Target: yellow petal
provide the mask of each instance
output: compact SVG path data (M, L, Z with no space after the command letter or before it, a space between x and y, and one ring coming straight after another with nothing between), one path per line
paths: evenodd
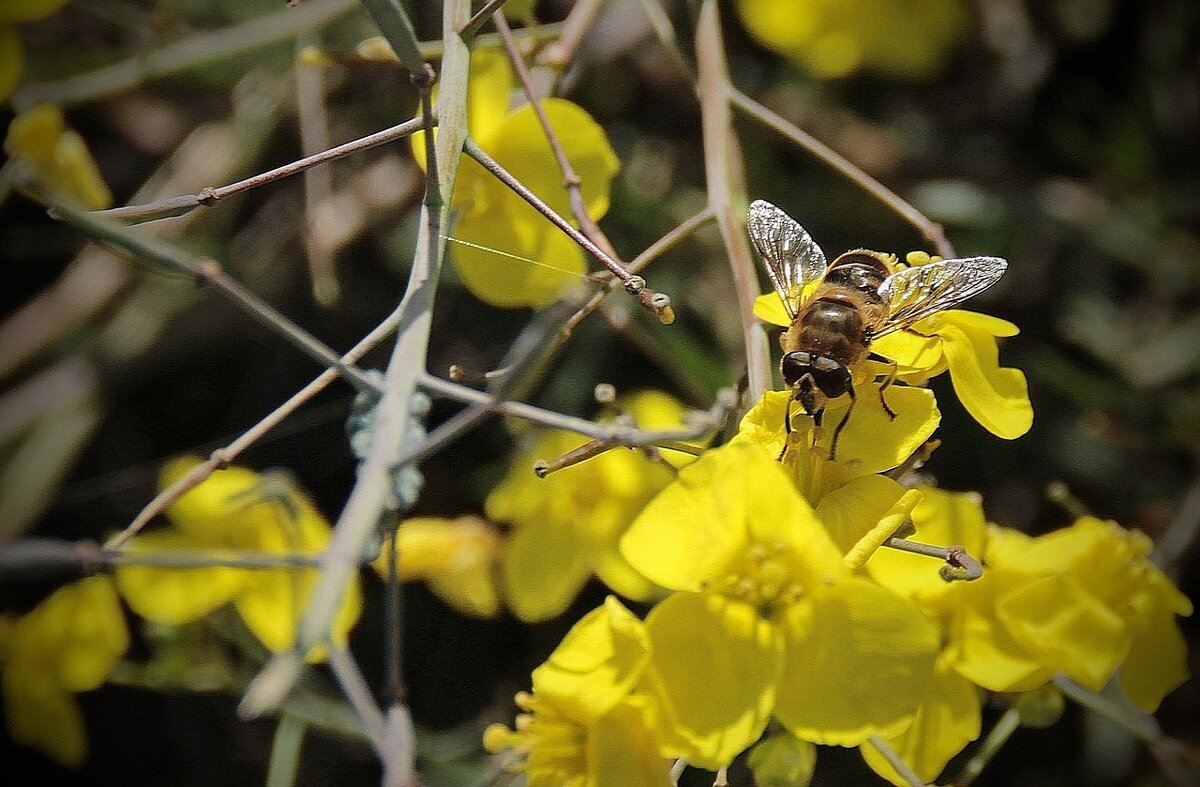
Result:
M1012 322L986 314L960 309L955 309L940 313L934 318L939 325L955 325L965 330L983 333L994 337L1003 338L1019 335L1019 327Z
M886 740L889 745L912 770L926 782L933 783L951 759L969 743L977 739L981 731L981 703L978 689L955 671L943 660L939 660L925 698L911 726L897 737ZM859 747L863 758L876 773L899 787L908 787L911 783L896 771L878 749L868 743Z
M562 613L582 588L591 572L589 557L576 532L562 522L548 519L532 520L515 529L503 547L502 578L506 602L517 618L525 622L548 620Z
M864 579L848 578L832 586L814 588L811 595L788 607L781 621L786 640L786 657L775 714L795 736L817 743L846 746L860 745L871 735L895 736L910 724L926 692L938 650L938 632L913 603Z
M415 517L403 521L397 531L399 538L399 579L403 581L423 579L437 595L460 612L479 617L491 617L499 611L499 599L495 569L498 564L499 537L495 529L479 517L464 516L453 520L437 517ZM391 536L388 536L372 566L382 578L387 578Z
M276 653L286 650L294 644L297 626L316 584L317 572L313 569L272 569L256 571L246 578L243 588L234 601L237 611L247 627L266 648ZM333 624L332 638L336 645L344 647L348 640L348 635L361 613L362 601L359 584L355 580L348 587ZM305 656L310 662L324 659L324 648L318 648Z
M746 443L731 444L709 451L679 473L678 477L652 500L630 526L620 541L621 552L636 570L663 587L679 590L698 590L704 582L721 575L738 559L748 543L750 522L762 519L777 519L783 504L798 498L782 469L757 446Z
M781 298L776 293L767 293L756 298L753 307L753 313L761 320L770 324L787 327L791 324L791 319Z
M473 49L470 57L467 99L467 114L468 130L473 139L486 149L509 111L510 94L514 84L512 71L505 54L499 49L494 47ZM420 130L411 137L411 145L416 162L421 169L426 169L425 132ZM432 98L436 106L439 88L435 85ZM459 203L457 184L454 203Z
M884 476L869 475L855 478L846 485L825 495L816 508L817 514L842 552L846 553L880 520L904 493L904 489L896 481Z
M1100 690L1128 654L1131 642L1130 632L1122 619L1096 598L1086 593L1076 582L1062 574L1030 580L997 600L996 613L1016 641L1043 665L1055 672L1063 672L1094 692Z
M65 120L60 109L54 105L42 103L27 110L13 119L9 127L4 145L5 151L11 156L24 158L41 167L46 167L52 164L58 141L66 129Z
M533 671L532 678L535 695L548 698L567 715L579 721L594 720L611 710L627 696L640 679L650 657L651 644L644 624L614 597L609 596L603 605L584 616L571 629L545 663Z
M481 209L461 218L454 228L454 237L469 245L451 243L451 259L455 270L468 290L485 303L502 308L537 307L546 305L580 282L586 266L583 252L574 242L514 194L502 194L488 199Z
M989 690L1001 692L1033 690L1052 678L1052 671L1037 660L1015 640L1005 624L1000 621L995 611L997 599L1010 590L1021 586L1029 580L1027 575L988 566L981 580L954 583L944 597L943 606L953 612L947 632L952 665L961 674L972 682Z
M55 151L53 167L42 175L48 186L76 200L85 206L97 210L109 207L113 201L112 195L83 138L76 131L68 129L61 136Z
M588 736L587 753L589 780L586 787L669 787L673 782L669 777L668 762L658 750L657 719L650 697L634 696L616 706L595 721Z
M7 102L23 76L25 59L23 46L19 35L15 29L8 27L0 26L0 102Z
M581 183L582 193L588 214L594 219L600 219L608 211L610 182L619 170L619 161L603 130L585 110L569 101L558 98L547 98L540 104ZM571 206L558 163L532 106L526 103L508 115L497 129L487 150L502 165L564 218L571 218Z
M646 624L653 647L651 679L668 723L663 726L675 739L669 741L689 763L714 770L727 765L762 734L773 707L783 654L782 639L776 627L760 618L752 606L712 594L679 593L658 604L647 617Z
M942 342L938 336L926 336L910 331L896 331L871 342L871 351L897 363L896 374L901 376L922 373L927 376L932 376L933 370L943 362Z
M193 569L170 569L147 566L127 565L116 568L115 577L121 594L137 614L152 621L176 625L197 620L229 602L240 592L248 576L247 570L219 566ZM130 553L187 552L219 559L221 554L186 533L174 529L140 534L128 544L127 549Z
M1188 647L1171 611L1160 608L1156 612L1146 611L1139 616L1128 655L1120 669L1120 683L1131 702L1150 714L1156 710L1164 697L1188 680Z
M604 584L622 597L636 601L646 601L658 596L665 595L666 591L651 581L631 566L620 552L618 545L614 544L602 551L595 561L595 572Z
M8 731L13 741L37 749L69 768L79 768L84 762L88 751L82 711L73 695L31 664L9 663L3 672L2 681Z
M965 409L983 426L997 436L1006 439L1015 439L1029 430L1033 417L1025 376L1020 370L1000 367L998 361L998 349L994 338L989 333L964 325L947 324L939 329L954 389Z
M128 648L130 642L124 615L112 580L107 575L98 575L81 580L55 593L62 594L69 589L72 597L65 603L61 612L48 610L48 614L60 614L69 621L68 638L60 644L57 678L65 688L72 691L88 691L99 687L107 678L112 668Z
M888 405L898 416L892 420L880 404L877 384L872 384L858 389L858 399L839 439L834 457L838 463L854 475L884 472L900 465L931 437L940 422L940 414L933 393L924 387L890 386L883 395ZM841 397L830 402L824 415L822 434L816 445L828 455L836 427L850 406L849 397Z

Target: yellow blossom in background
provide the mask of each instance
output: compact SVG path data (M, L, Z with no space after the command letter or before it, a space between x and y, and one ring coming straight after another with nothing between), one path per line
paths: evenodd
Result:
M493 617L499 612L500 603L496 572L498 560L499 537L494 527L478 517L464 516L454 519L435 517L415 517L403 521L397 529L398 575L401 581L424 580L435 594L461 613L478 617ZM389 536L372 566L382 578L387 578L391 536Z
M513 527L504 544L501 573L505 599L517 618L527 622L546 620L563 612L593 573L618 594L634 600L647 600L659 589L630 566L617 549L618 539L648 501L675 476L667 460L678 462L688 455L662 450L663 461L657 461L636 450L621 447L540 478L532 471L536 461L556 458L588 442L585 437L561 431L542 431L515 457L507 475L485 500L485 512L490 520ZM642 391L617 401L641 429L681 429L684 405L662 392Z
M222 469L171 504L166 512L173 525L165 529L144 533L131 540L126 550L137 553L187 553L236 562L238 552L284 556L312 556L320 554L331 538L331 526L305 495L289 483L266 477L244 467ZM127 565L116 570L119 589L134 611L149 620L177 625L197 620L227 604L233 604L244 624L271 652L280 652L294 645L297 625L317 580L316 568L294 567L256 569L221 566L182 569ZM345 646L363 605L358 581L350 583L334 624L333 639L338 646ZM199 462L197 457L181 457L165 464L159 482L164 489ZM307 655L310 660L324 659L324 647L317 646Z
M22 79L25 62L24 48L19 33L13 25L37 20L47 17L66 5L69 0L4 0L0 5L0 102L6 102Z
M765 46L792 60L813 76L826 79L842 77L861 70L868 70L906 78L920 78L934 73L946 63L954 45L961 39L967 30L968 10L963 0L737 0L735 5L748 31Z
M525 772L530 787L668 787L668 766L659 742L657 709L654 697L639 688L650 657L650 643L643 623L610 595L604 604L578 621L549 658L532 673L532 694L518 694L517 701L524 713L518 717L515 731L496 724L485 730L484 745L491 752L513 749L522 758L515 768Z
M16 619L0 618L0 663L3 669L3 698L9 734L14 741L36 748L68 767L79 767L86 760L87 746L83 715L74 694L99 688L129 645L129 637L119 599L108 576L92 576L58 589L28 613Z
M467 288L484 302L501 307L543 306L558 297L587 270L583 250L528 204L472 160L463 159L451 203L456 215L453 237L484 249L451 243L451 260ZM472 54L467 112L469 133L476 143L564 218L571 219L570 203L559 166L532 106L526 103L510 108L516 83L505 55L498 49L476 49ZM620 166L602 128L580 107L565 99L550 97L539 102L581 182L583 199L590 217L598 220L608 211L610 183ZM425 166L424 133L413 135L413 150L419 165ZM515 255L535 262L523 262L504 255Z
M39 104L17 116L10 124L3 148L12 159L26 164L41 187L61 197L94 209L101 209L112 205L112 196L82 137L66 125L61 109L51 104Z
M669 746L678 749L689 762L713 769L727 764L760 736L772 715L797 738L816 743L853 747L874 734L896 735L912 723L931 674L938 643L936 631L914 603L852 573L810 505L796 491L788 475L767 451L751 442L737 442L706 452L650 503L621 540L621 551L632 565L654 581L677 592L655 606L645 620L653 648L649 672L662 706Z

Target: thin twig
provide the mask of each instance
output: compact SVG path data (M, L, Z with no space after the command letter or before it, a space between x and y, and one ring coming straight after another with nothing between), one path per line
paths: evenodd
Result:
M385 390L375 410L368 455L359 468L354 486L339 518L321 566L320 575L299 626L296 647L290 652L275 655L248 687L239 709L243 716L257 716L278 706L299 679L303 655L315 644L329 641L332 624L351 579L355 576L364 543L375 528L390 499L392 469L411 417L410 403L426 358L432 320L432 306L444 253L439 230L446 220L466 131L466 95L470 52L456 33L470 16L468 0L446 0L443 9L443 34L445 41L439 103L439 133L436 138L437 166L428 176L438 178L445 202L434 213L427 204L423 206L408 287L400 306L402 315L397 338L385 377Z
M319 206L332 194L334 187L330 168L310 168L303 173L305 222L304 243L314 300L325 307L335 303L339 296L339 284L334 269L334 255L326 244L320 243L318 214ZM329 120L325 105L325 89L323 69L301 65L299 55L302 48L317 40L313 34L297 37L296 45L297 55L294 67L297 108L296 112L302 152L306 158L328 149L330 145Z
M207 63L258 49L287 40L325 24L357 8L359 4L351 0L307 0L301 3L234 25L214 31L206 31L114 64L53 82L27 84L13 94L12 103L19 111L43 102L65 105L90 101L130 89L148 81L164 77Z
M370 741L380 755L382 760L385 756L384 735L384 719L353 656L349 650L339 647L330 647L328 653L328 663L344 694L354 709Z
M921 543L898 537L890 537L881 545L902 551L943 560L947 564L938 572L945 581L973 581L983 576L983 567L980 561L968 553L962 546L956 545L945 547Z
M700 102L707 192L725 247L737 296L747 370L750 399L756 400L773 385L769 349L763 324L753 313L754 303L761 291L755 265L744 230L743 220L737 211L747 204L741 169L740 149L733 130L727 95L730 89L728 69L716 0L705 0L701 7L696 30L696 47L698 70L697 90Z
M534 89L529 71L502 10L498 10L494 15L494 23L500 35L507 55L517 75L527 99L532 107L563 177L563 185L567 192L571 211L582 232L613 258L618 256L609 240L588 212L581 188L582 181L569 160L561 142L551 124L539 97Z
M421 78L427 66L420 50L420 45L411 22L402 4L397 0L360 0L400 61L414 78Z
M879 751L900 776L913 787L925 787L926 784L880 735L874 734L869 737L870 744Z
M980 776L987 765L1000 751L1020 725L1020 712L1015 708L1010 707L997 720L982 743L967 762L953 782L954 787L968 787Z
M458 34L465 40L470 42L479 30L503 5L508 0L489 0L463 27Z
M193 260L171 245L157 239L139 236L126 227L79 209L49 194L40 194L44 202L49 205L54 216L75 227L91 237L123 250L128 254L176 272L186 273L199 283L210 286L245 313L283 338L289 343L324 366L335 368L352 384L360 390L371 390L374 386L358 370L343 363L335 352L223 272L215 260Z
M211 206L220 199L247 191L305 171L318 165L377 147L410 135L423 128L423 118L416 118L297 160L281 166L220 187L208 187L195 194L170 197L139 205L123 206L93 213L93 215L108 216L134 223L184 215L200 206Z
M552 67L563 70L573 61L575 53L590 30L604 4L604 0L577 0L563 24L561 33L556 41L544 49L538 58L538 64Z
M705 223L713 219L714 215L711 205L706 207L658 239L628 264L627 269L631 274L638 274L656 259L672 248L683 239ZM559 334L558 340L562 341L568 339L581 322L599 307L607 295L617 289L618 283L615 278L610 278L603 289L593 295L568 321Z
M644 307L653 312L662 323L668 324L674 320L669 295L649 289L642 277L630 273L623 265L600 248L556 212L497 162L471 139L467 137L463 151L521 197L609 270L620 280L626 291L635 296Z
M811 153L829 166L857 184L918 230L935 248L942 257L951 258L956 256L955 250L945 235L942 226L929 219L916 208L834 150L786 119L731 86L728 90L728 98L734 106Z

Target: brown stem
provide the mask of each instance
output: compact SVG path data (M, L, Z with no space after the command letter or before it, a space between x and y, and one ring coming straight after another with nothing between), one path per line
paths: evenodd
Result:
M953 247L945 235L942 227L928 218L913 206L834 150L786 119L734 88L729 87L729 99L733 105L809 152L840 173L857 184L892 210L918 230L935 248L938 254L947 259L957 256Z

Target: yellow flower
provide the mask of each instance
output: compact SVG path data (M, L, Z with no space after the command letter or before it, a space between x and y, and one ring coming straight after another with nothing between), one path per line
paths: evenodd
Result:
M962 0L738 0L736 7L750 33L766 46L792 60L818 78L836 78L867 69L902 77L918 78L933 73L944 64L950 49L964 34L968 17Z
M467 288L484 302L501 307L543 306L558 297L587 270L583 251L527 203L469 158L461 166L451 205L458 214L453 237L484 249L454 243L452 254L454 266ZM515 81L504 54L497 49L480 49L472 52L468 112L469 132L476 143L564 218L571 219L568 194L556 159L531 105L526 103L509 110ZM610 184L620 165L602 129L585 110L567 100L551 97L539 102L580 180L588 215L597 220L608 211ZM413 151L420 166L425 167L424 133L413 135ZM534 264L514 261L507 254L534 260Z
M514 460L508 474L487 497L484 510L491 521L511 524L513 530L504 544L501 575L505 598L517 618L529 622L546 620L563 612L593 573L620 595L636 600L649 599L658 589L628 564L617 549L617 541L642 507L674 477L670 466L649 458L642 452L619 447L539 479L532 470L536 460L555 458L586 443L586 439L570 432L543 431ZM632 394L623 407L642 429L679 428L684 409L682 404L661 392L645 391ZM674 453L663 449L664 459Z
M453 520L436 517L415 517L403 521L397 529L399 559L398 574L401 581L424 580L434 593L463 614L481 617L492 617L498 613L500 605L495 573L498 556L499 538L494 528L478 517L464 516ZM389 535L372 567L385 579L388 575L388 564L391 536Z
M823 426L814 432L811 418L804 417L802 407L793 404L791 445L800 449L788 449L782 463L793 472L796 484L807 499L815 505L828 492L855 478L885 471L900 465L931 437L940 422L940 414L931 390L914 387L891 387L884 395L898 416L892 420L879 404L877 384L871 383L859 395L860 400L839 439L836 461L828 460L833 429L828 425L838 423L849 405L848 399L831 401L827 407ZM751 442L778 457L788 440L784 423L791 391L769 391L746 413L732 442ZM805 450L811 444L814 450Z
M0 627L0 660L3 664L3 694L8 730L13 740L38 749L68 767L80 767L86 758L87 743L82 712L73 694L98 688L130 644L124 617L115 589L107 576L93 576L58 589L27 614Z
M853 746L875 734L896 735L910 724L925 693L937 649L937 632L912 602L850 572L841 553L779 463L759 446L743 441L706 452L646 507L621 540L622 553L637 570L676 593L656 605L645 621L653 647L649 675L663 710L669 744L690 762L711 768L724 766L759 737L772 714L796 737L816 743Z
M82 137L75 131L66 127L61 109L49 104L39 104L15 117L9 127L3 150L10 156L30 168L40 185L61 197L75 201L94 209L107 208L112 202L112 196ZM2 44L4 30L0 28L0 44Z
M39 20L52 14L65 5L68 0L5 0L0 6L0 102L6 102L22 78L25 64L24 49L20 36L12 25Z
M895 374L899 382L919 386L948 369L956 395L973 418L993 434L1004 439L1014 439L1026 433L1032 425L1033 414L1026 378L1020 370L999 366L997 338L1011 337L1018 333L1018 327L1005 320L960 309L950 309L924 318L906 330L893 332L870 343L872 351L896 363ZM758 297L753 311L762 321L786 327L790 322L779 298L772 293ZM867 362L854 372L856 388L892 370L889 365ZM839 404L843 413L849 401L841 398L831 403L824 418L836 424L841 416L834 406ZM921 265L938 259L921 252L910 252L905 259L909 265ZM892 403L904 386L893 386L886 391L885 398L894 411L901 413L903 402ZM878 400L877 394L860 391L859 398ZM862 416L857 407L850 423Z
M289 556L318 556L330 540L331 528L312 502L289 482L271 489L272 480L244 467L222 469L178 499L167 510L172 527L139 535L128 544L129 552L191 552L218 560L224 556L236 561L236 552ZM294 644L297 624L318 578L315 568L277 568L257 569L220 566L190 569L175 569L131 565L117 569L117 581L121 592L135 612L149 620L176 625L197 620L231 602L248 629L272 652L281 652ZM362 609L361 591L357 582L350 584L334 625L334 643L344 647ZM166 464L159 480L164 488L179 478L200 460L184 456ZM316 647L307 656L312 661L324 659L324 648Z
M644 624L610 595L604 605L580 619L548 659L532 674L533 694L519 694L516 701L525 713L517 718L515 731L498 724L489 727L484 736L485 747L492 752L513 748L524 758L517 768L526 772L529 787L665 787L670 783L657 732L657 713L653 697L638 690L648 662L650 645Z
M952 668L947 658L941 656L938 660L924 699L910 727L899 735L884 740L924 782L933 783L947 763L969 743L977 739L981 731L981 702L979 689ZM875 746L866 743L858 748L865 761L877 773L899 787L906 787L912 783L897 772Z

